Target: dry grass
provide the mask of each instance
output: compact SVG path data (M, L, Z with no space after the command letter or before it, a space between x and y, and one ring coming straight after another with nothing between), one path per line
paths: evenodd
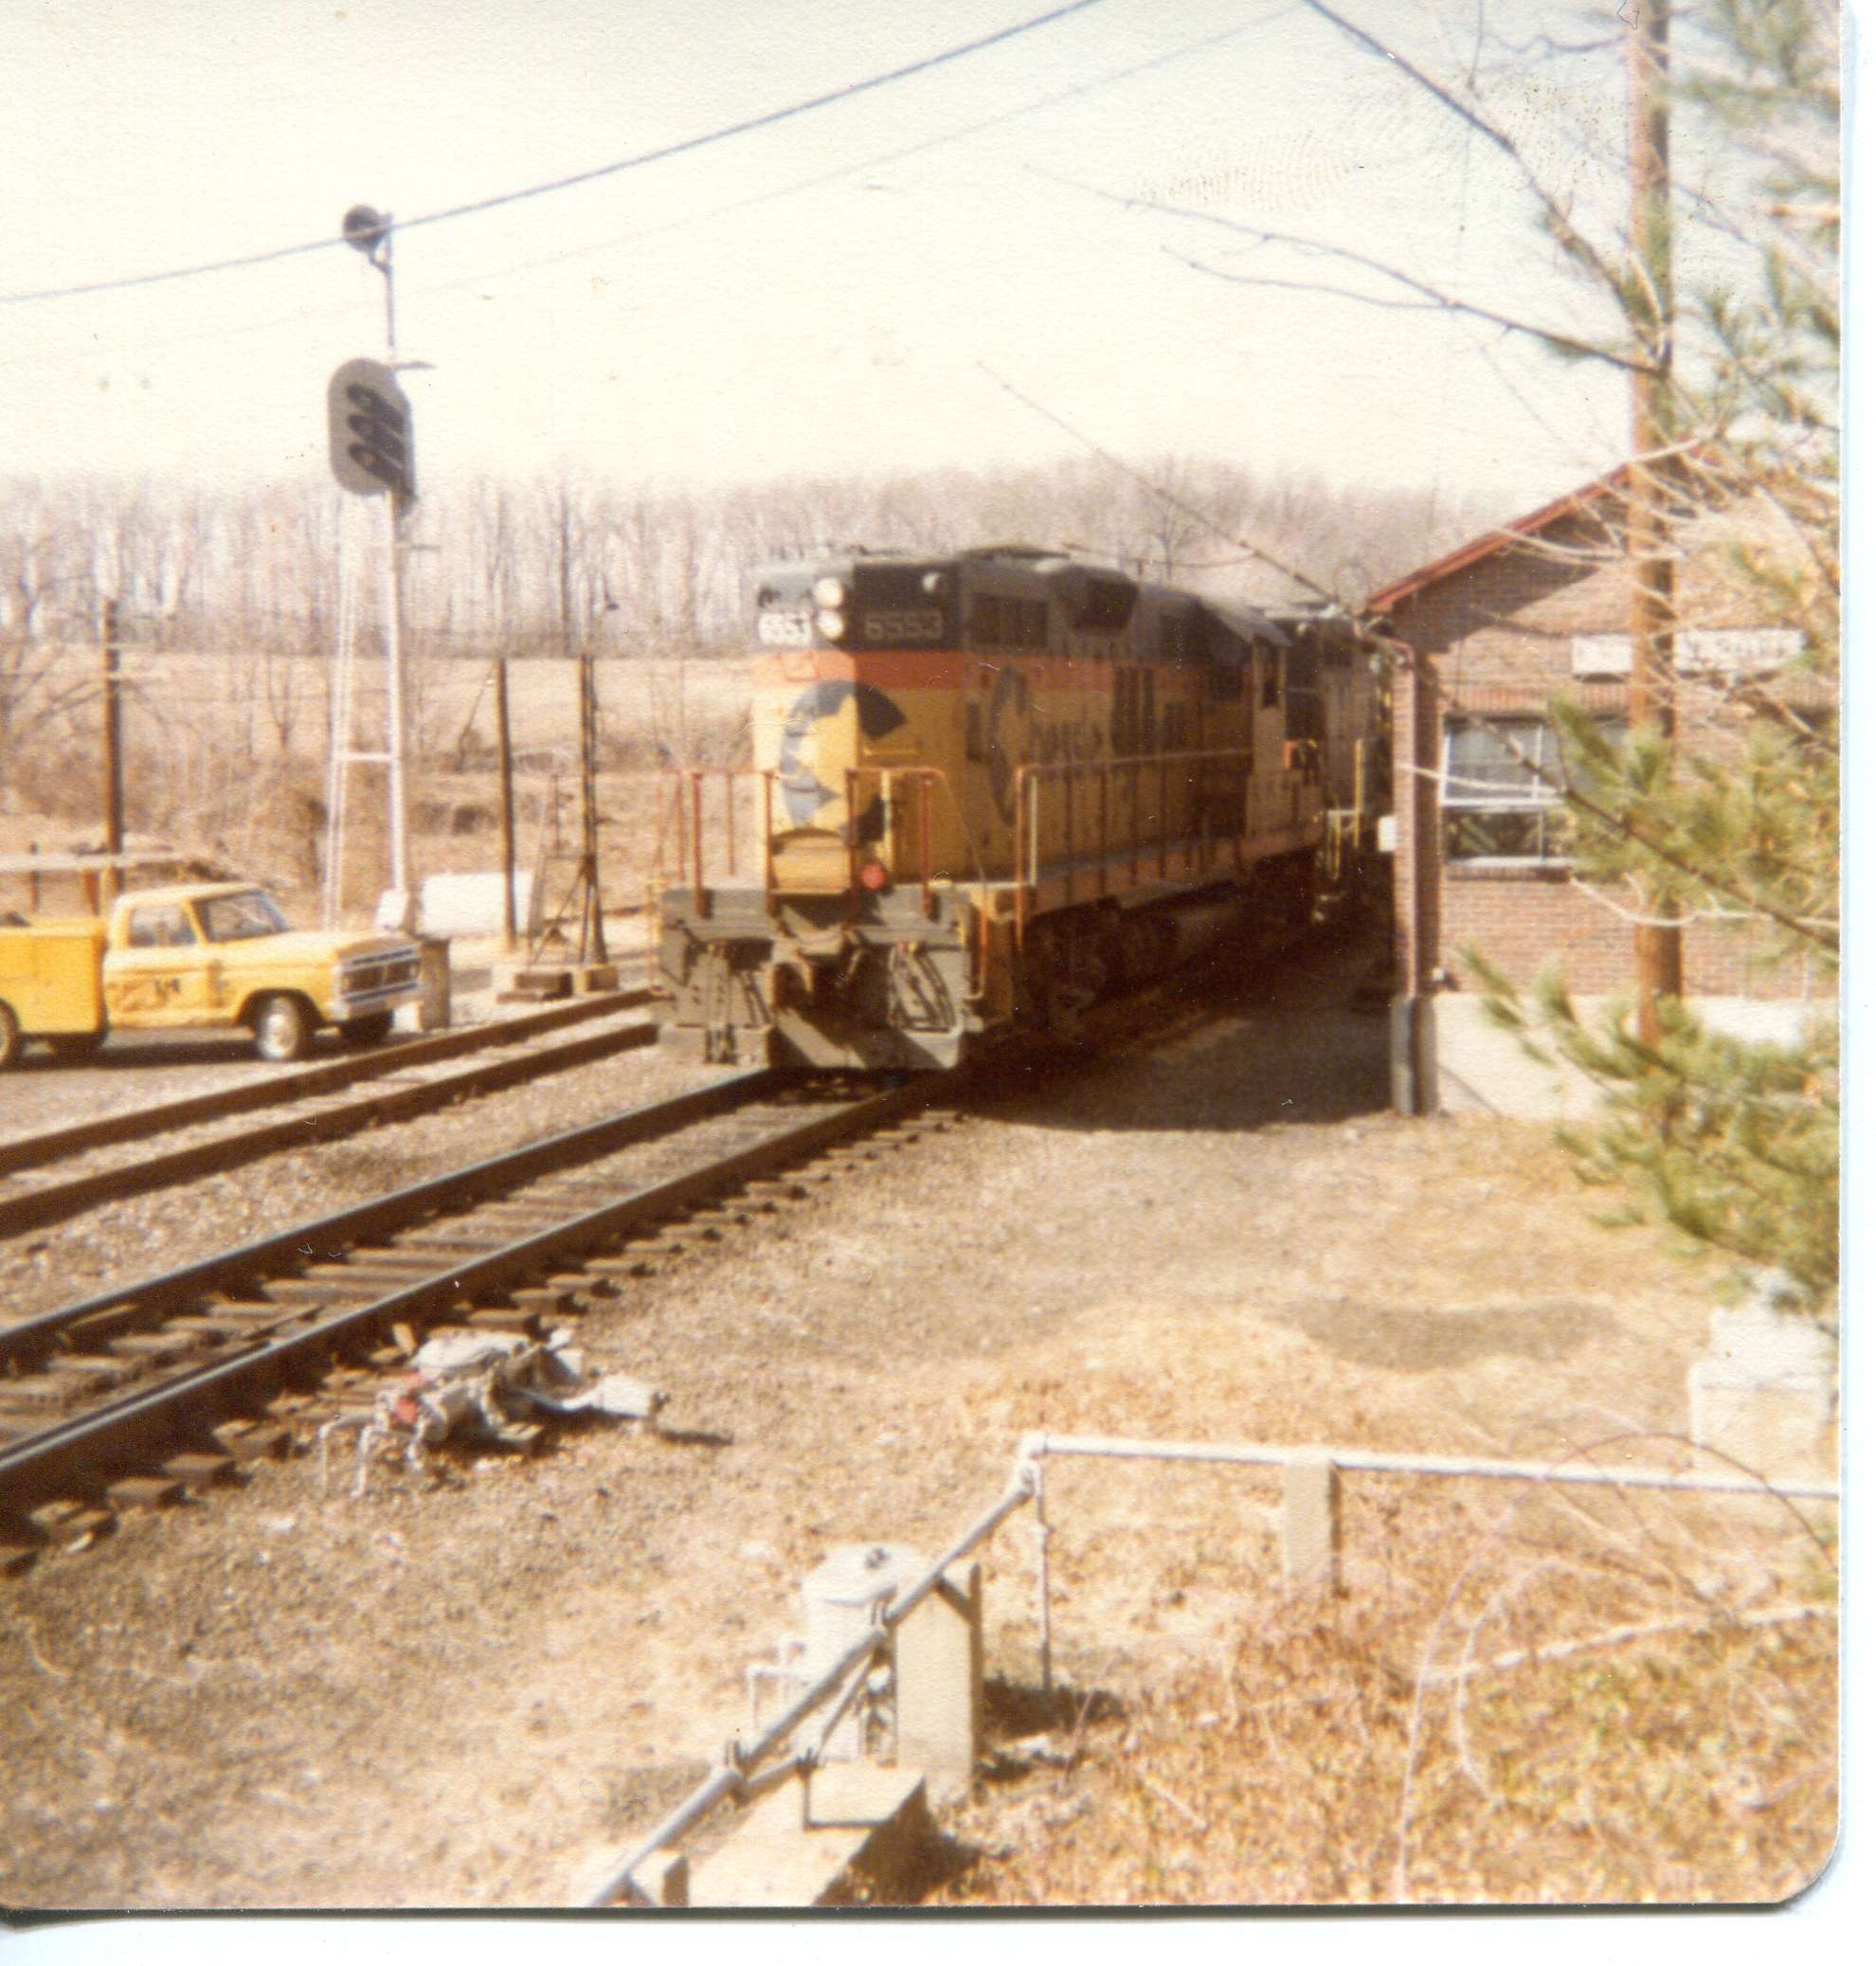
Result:
M1060 1534L1056 1577L1073 1681L1046 1747L1032 1738L947 1825L976 1859L944 1892L946 1903L983 1904L1775 1902L1802 1887L1827 1861L1837 1829L1835 1555L1830 1541L1766 1502L1739 1504L1588 1491L1370 1478L1346 1497L1345 1587L1328 1598L1283 1596L1268 1560L1245 1561L1242 1542ZM1169 1673L1141 1675L1075 1603L1113 1590L1115 1577L1162 1621L1195 1613L1211 1639Z
M299 920L316 919L326 842L324 658L293 659L290 696L300 708L288 732L267 721L237 655L221 659L227 673L178 691L165 658L143 654L129 660L125 773L129 832L270 886ZM600 665L602 882L608 908L640 904L657 859L657 790L661 767L678 760L716 767L748 761L748 662L732 659L684 664L610 662ZM496 869L501 823L488 663L431 662L417 673L410 801L412 855L419 875ZM577 672L570 662L516 661L512 676L517 864L541 875L550 917L569 882L571 870L548 857L577 845L579 827ZM102 845L100 741L90 711L38 734L31 749L0 775L0 853ZM388 857L382 775L368 767L354 774L348 815L344 915L364 926L388 877ZM73 652L74 665L95 660L88 650Z

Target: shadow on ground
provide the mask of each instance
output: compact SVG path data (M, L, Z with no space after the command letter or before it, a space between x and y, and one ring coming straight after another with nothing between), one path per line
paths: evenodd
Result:
M1578 1302L1552 1300L1532 1305L1452 1310L1404 1309L1342 1301L1296 1307L1280 1315L1283 1321L1345 1362L1410 1373L1460 1367L1492 1356L1513 1356L1542 1363L1560 1362L1614 1328L1607 1310Z
M1191 1017L1169 1032L1078 1070L1039 1079L1032 1091L1018 1080L983 1109L983 1118L1079 1130L1249 1131L1270 1127L1332 1124L1390 1109L1391 1092L1385 1001L1373 984L1381 945L1367 937L1322 943L1191 984Z

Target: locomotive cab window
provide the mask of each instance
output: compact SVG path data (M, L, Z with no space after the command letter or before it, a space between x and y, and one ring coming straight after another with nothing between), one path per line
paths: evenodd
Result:
M968 614L968 645L980 649L1013 648L1044 649L1048 642L1048 612L1046 601L980 592L971 597Z

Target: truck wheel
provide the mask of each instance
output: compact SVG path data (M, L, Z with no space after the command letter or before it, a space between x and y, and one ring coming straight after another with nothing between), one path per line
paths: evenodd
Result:
M393 1027L393 1015L389 1012L382 1012L348 1020L338 1026L340 1041L349 1048L365 1049L382 1044L389 1036Z
M24 1042L16 1017L4 1001L0 1001L0 1071L4 1071L14 1064L20 1055Z
M282 1063L302 1060L311 1049L314 1028L313 1017L302 999L282 993L267 997L261 1002L254 1019L254 1040L257 1053L265 1061Z
M54 1057L64 1062L79 1062L94 1056L105 1043L106 1034L100 1031L60 1035L48 1037L46 1041Z

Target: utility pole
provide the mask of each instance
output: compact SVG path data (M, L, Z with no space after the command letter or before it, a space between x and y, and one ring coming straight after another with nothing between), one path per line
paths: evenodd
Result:
M121 681L118 604L115 597L103 601L101 632L102 693L106 852L111 857L105 870L103 891L106 903L115 902L122 891L122 874L117 858L123 853L124 819L121 747Z
M1632 454L1628 491L1627 537L1632 657L1627 709L1632 732L1652 726L1671 744L1675 726L1674 640L1675 580L1661 455L1673 438L1673 264L1668 91L1669 0L1630 0L1627 52L1630 188L1629 250L1636 287L1630 324L1644 364L1632 377ZM1657 896L1649 907L1653 919L1634 928L1638 1037L1651 1045L1660 1037L1659 999L1682 995L1682 931L1677 922L1664 923L1666 900Z
M391 886L403 897L401 929L407 930L414 925L416 901L410 858L407 770L408 736L405 668L401 637L402 593L401 523L408 501L406 493L392 486L383 497L385 550L385 635L388 684L388 740ZM394 232L390 215L386 213L376 262L384 278L386 364L394 375L398 369L392 258Z
M429 365L400 363L397 353L393 265L393 216L361 205L345 213L341 233L383 277L386 355L383 365L350 363L334 381L334 467L346 489L383 498L383 640L387 679L383 761L387 768L390 892L398 897L401 929L407 932L413 925L416 904L410 852L407 769L408 731L402 635L402 523L415 496L410 453L409 407L394 383L399 370ZM349 762L375 762L368 753L351 752ZM338 397L342 386L355 411L350 414ZM338 768L338 798L343 799L343 761ZM356 434L359 442L347 444L347 429ZM354 466L349 473L343 460L349 454ZM350 746L350 731L335 741Z
M502 875L502 945L504 954L513 954L516 946L514 806L507 658L504 653L496 658L496 703L500 795L500 829Z
M581 852L578 876L581 916L578 962L605 964L608 960L600 889L598 844L597 779L599 758L597 689L594 652L590 636L583 640L579 658L581 759Z

